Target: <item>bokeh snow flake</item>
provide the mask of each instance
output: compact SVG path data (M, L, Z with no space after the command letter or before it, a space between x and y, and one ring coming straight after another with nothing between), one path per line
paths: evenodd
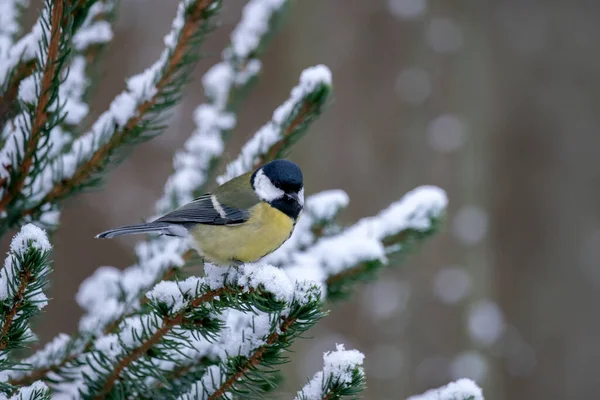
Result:
M451 362L449 368L452 379L469 378L480 383L484 381L488 372L488 364L484 356L480 352L473 350L468 350L457 355Z
M427 127L427 137L429 145L434 150L443 153L449 153L458 150L463 146L466 139L466 130L465 125L459 117L453 114L448 113L439 116L430 121Z
M375 319L384 319L389 318L403 311L406 307L410 294L410 287L408 283L394 280L389 280L385 281L376 281L366 287L363 293L363 313Z
M463 205L457 212L452 222L452 230L455 236L465 245L474 245L480 242L485 236L488 230L488 216L485 210L478 206L474 205Z
M405 69L400 72L396 80L395 87L397 92L403 101L416 105L423 103L430 95L432 90L432 83L430 74L422 68L411 67Z
M488 346L494 344L501 336L505 328L504 317L498 305L494 302L490 300L480 300L473 305L469 311L468 320L468 331L471 338L477 343Z
M429 46L437 53L452 53L457 51L463 44L463 35L461 29L455 21L449 18L441 17L431 19L427 27L426 40Z
M470 276L463 267L455 266L448 266L441 269L435 274L433 282L434 289L434 293L440 301L446 304L454 304L458 302L468 295L471 289L472 281Z
M424 14L427 8L427 0L388 0L387 5L388 9L392 15L398 18L405 19L411 19L416 18Z

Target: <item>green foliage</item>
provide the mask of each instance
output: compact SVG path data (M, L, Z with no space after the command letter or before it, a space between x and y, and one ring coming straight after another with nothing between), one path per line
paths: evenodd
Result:
M412 229L408 229L385 239L384 243L387 245L389 262L384 262L381 260L370 260L355 266L339 274L328 278L327 283L327 298L333 301L343 300L348 298L352 293L355 286L378 278L378 272L383 268L400 264L409 255L416 251L418 245L438 232L445 217L439 216L431 215L429 228L424 230Z
M384 259L363 259L320 282L295 281L279 269L268 267L269 279L257 279L264 266L246 265L219 275L206 266L207 277L181 280L180 267L195 256L187 244L168 238L150 239L142 244L138 264L117 273L112 294L104 294L101 312L88 311L78 333L70 335L61 334L41 350L20 361L13 351L29 346L34 337L29 328L30 320L46 302L42 289L48 284L49 243L41 245L35 234L19 245L18 236L0 276L0 283L6 282L6 296L0 296L0 369L8 371L9 382L0 382L0 392L25 399L45 399L67 387L84 399L125 399L204 398L209 399L260 398L275 390L283 379L280 369L292 344L326 315L319 283L323 283L328 299L336 300L348 295L359 283L375 277L377 271L387 264ZM79 128L65 123L65 99L59 98L59 88L68 76L72 54L94 60L87 68L92 69L105 43L74 51L72 38L87 24L92 6L117 0L45 1L39 54L48 53L49 57L23 61L13 69L0 96L0 121L23 117L18 138L24 143L17 149L8 179L1 183L0 210L5 212L0 223L0 234L29 220L48 225L46 215L57 212L62 202L88 188L98 187L112 167L122 160L132 147L163 132L169 111L180 101L200 54L200 46L214 27L212 19L220 9L221 0L183 0L180 5L183 9L182 19L176 22L164 52L153 68L152 94L136 97L135 110L126 121L105 124L79 137ZM328 68L320 66L327 74L311 81L308 73L265 126L266 142L259 132L227 174L255 168L268 161L286 156L319 115L330 98L332 88ZM256 61L287 10L287 6L272 12L254 50L243 56L234 53L232 43L224 52L222 62L241 76L249 72L248 64ZM332 373L321 381L325 399L356 398L366 385L363 368L355 364L346 370L349 380ZM404 256L416 245L435 232L442 216L432 213L427 228L419 229L412 226L383 239L389 257ZM345 233L335 220L342 204L326 216L308 211L310 239L298 245L294 252L306 251L326 238ZM220 99L206 87L210 106L222 105L218 112L234 114L256 77L257 69L244 79L234 79ZM52 131L59 126L69 132L69 144L52 154ZM35 100L16 102L18 89L28 79L35 79ZM202 173L212 176L222 157L213 154ZM229 137L231 127L222 126L217 135L225 141ZM199 194L206 190L206 179L189 191ZM35 185L44 172L51 186ZM113 7L96 18L114 18Z

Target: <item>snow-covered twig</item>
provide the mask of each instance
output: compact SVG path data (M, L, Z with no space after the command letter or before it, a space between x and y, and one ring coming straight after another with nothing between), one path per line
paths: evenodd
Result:
M147 294L152 313L126 318L120 325L116 334L104 335L97 339L91 352L86 353L77 365L84 365L69 371L70 376L78 373L81 378L73 383L90 396L107 395L114 390L131 389L135 387L137 391L152 390L147 379L139 380L135 372L151 365L157 376L168 373L194 355L192 349L182 352L181 346L185 346L184 331L190 331L197 339L204 337L213 343L213 351L221 360L222 367L228 377L223 384L229 387L237 382L250 366L255 367L263 360L263 354L269 349L273 351L286 344L290 335L295 336L309 327L321 316L319 294L316 288L306 283L294 285L279 268L260 265L245 265L236 273L217 267L205 278L192 277L182 282L161 282ZM222 331L217 318L229 308L263 314L265 318L251 318L252 326L245 334L228 335L228 330ZM249 359L251 364L245 367L240 365L232 369L231 359L243 355ZM272 318L264 313L276 313ZM69 390L63 385L59 390ZM127 381L128 388L121 387Z
M24 215L38 214L45 203L53 204L94 182L98 176L115 157L123 146L147 139L161 131L161 126L156 124L157 119L180 99L182 89L198 57L198 45L208 30L210 17L214 15L220 4L220 0L182 0L179 5L176 17L173 22L171 31L164 39L166 47L157 62L145 71L128 79L127 88L113 100L108 110L103 113L93 125L90 131L75 140L69 153L64 154L52 164L52 168L47 168L44 175L34 183L34 206L22 211Z
M13 43L14 38L20 33L21 29L20 21L23 11L30 1L26 0L3 0L0 4L0 55L5 54Z
M322 64L305 69L301 74L299 84L292 89L289 99L277 108L274 112L271 120L258 130L251 140L244 145L238 157L227 166L225 173L217 178L217 182L221 184L231 179L256 168L266 162L280 157L299 139L306 130L311 120L319 115L331 89L332 81L330 69Z
M307 330L324 315L321 309L320 292L314 282L306 281L293 283L280 269L268 266L246 264L237 271L229 270L224 272L222 268L207 266L207 279L211 287L228 286L232 284L242 285L243 293L256 287L263 287L274 295L275 300L283 301L277 313L277 307L269 306L265 303L256 302L249 308L244 308L245 313L238 313L233 310L226 318L226 329L216 341L219 351L219 364L212 367L205 373L204 378L195 383L180 399L202 399L213 400L221 398L231 391L239 392L250 381L255 388L258 382L264 382L265 386L271 384L261 372L262 368L282 363L281 351L289 346L292 340Z
M184 145L184 149L176 153L174 160L174 172L167 180L163 197L157 202L156 213L160 215L189 202L204 190L208 179L224 148L224 138L236 124L235 109L243 94L260 71L261 63L259 59L260 51L265 44L287 0L251 0L245 5L241 21L232 32L230 45L223 51L222 61L209 68L202 80L209 102L200 105L193 111L196 128Z
M292 236L277 250L263 258L262 261L271 264L279 266L284 266L291 261L293 254L304 250L314 243L320 237L335 234L340 228L337 226L335 221L338 215L349 203L349 197L343 190L326 190L310 196L306 198L305 205L302 214L295 227Z
M44 231L30 224L23 227L13 239L10 246L10 250L3 267L0 271L0 371L8 371L12 369L16 369L14 363L9 359L10 351L23 347L26 342L30 342L36 338L30 328L28 322L35 315L47 304L47 296L42 292L47 283L47 278L50 271L48 260L51 246Z
M56 337L30 356L20 361L21 364L27 366L27 368L9 371L6 377L10 379L10 383L16 386L28 385L38 380L43 378L50 373L54 373L58 371L58 366L65 360L72 361L82 352L86 343L82 340L73 340L68 334L60 333Z
M20 387L18 391L15 394L8 398L4 397L0 394L0 398L10 400L51 400L52 398L50 390L46 384L40 381L38 381L28 386Z
M58 93L60 85L60 73L68 52L67 42L68 38L67 33L60 27L67 13L64 0L51 1L47 0L37 24L40 33L36 45L40 47L40 52L36 54L39 71L21 83L18 96L25 109L8 128L8 132L2 133L5 139L4 146L0 151L0 177L3 181L2 195L0 199L0 211L2 211L20 195L27 179L34 179L41 171L45 164L42 160L46 159L48 150L39 149L42 138L46 137L61 119L61 106L58 102ZM37 167L37 171L32 169Z
M91 84L89 73L90 68L96 60L99 49L108 44L113 38L112 26L108 19L115 13L119 0L102 0L96 2L90 7L84 20L72 38L74 53L69 65L69 73L61 88L60 98L65 102L65 118L64 125L69 129L77 129L78 126L88 114L89 107L84 99ZM71 141L75 132L67 132Z
M483 394L481 389L474 381L464 378L439 388L430 390L422 394L410 396L407 400L484 400Z
M20 59L18 66L0 99L0 111L14 107L13 103L18 102L23 110L4 130L5 145L0 153L3 166L8 167L0 170L1 180L10 185L5 192L0 204L10 209L9 217L1 222L3 231L15 225L24 213L30 213L31 202L38 194L39 182L54 173L51 169L44 171L48 163L55 159L74 138L73 128L79 125L88 114L89 108L84 99L89 83L86 72L98 49L112 38L110 23L104 18L112 14L118 0L90 1L79 1L72 5L63 5L63 15L59 22L61 35L50 36L46 33L44 20L49 11L45 9L31 32L13 47L31 49L37 41L42 43L47 35L50 39L48 44L49 52L38 54L39 60L29 62L27 57L35 55L29 50L23 54L28 56ZM58 216L55 205L43 204L37 212L45 212L36 218L48 226L54 225ZM42 113L46 123L42 119L37 130L32 123L39 120L39 110L45 108L48 112ZM23 201L17 202L14 194L23 185ZM75 43L72 59L67 57L69 43ZM68 24L75 18L83 18L76 26ZM74 33L73 38L68 37L68 26ZM51 62L48 68L43 67L48 58ZM59 43L58 51L54 46L57 39ZM4 125L0 114L0 128ZM55 8L63 2L54 2ZM10 58L4 65L10 64ZM24 173L28 170L33 170L28 174ZM53 24L58 20L52 19ZM50 85L51 90L45 86Z
M364 371L362 367L364 355L356 350L345 350L344 345L338 344L336 347L336 351L324 353L323 358L324 366L323 370L316 373L313 377L297 394L294 400L320 400L339 399L345 396L354 396L364 390L365 386L365 378Z
M154 240L140 243L136 249L139 261L136 265L130 267L121 272L117 270L110 270L109 274L100 273L87 279L78 296L79 302L89 313L84 319L93 323L84 322L86 326L103 327L130 314L139 308L143 294L172 270L183 266L187 257L191 255L189 242L176 238L161 237ZM316 82L306 77L320 72L309 69L303 73L302 85L294 89L292 96L282 107L288 110L287 115L291 115L295 122L288 124L282 132L278 131L277 142L271 142L272 146L278 146L291 136L295 135L300 124L314 116L315 106L313 95L323 99L321 81ZM300 113L294 113L289 109L294 107L302 109ZM107 313L107 303L114 305ZM97 291L101 287L110 287L105 291ZM303 95L301 99L297 99L299 90ZM89 292L84 287L95 288ZM118 301L116 297L126 299ZM326 74L320 69L322 74Z
M415 189L374 217L365 218L335 235L321 239L304 251L294 253L290 256L291 262L285 266L287 273L296 276L305 276L322 277L327 286L328 297L343 295L350 284L379 266L387 264L387 255L406 251L410 241L433 233L446 208L447 200L445 192L440 187L424 186Z

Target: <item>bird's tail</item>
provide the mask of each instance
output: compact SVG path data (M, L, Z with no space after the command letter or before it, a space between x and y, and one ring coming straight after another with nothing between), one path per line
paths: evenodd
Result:
M183 226L165 222L151 222L142 224L124 226L105 231L97 235L96 238L112 238L121 235L147 233L157 233L172 236L185 236L187 233L187 229Z

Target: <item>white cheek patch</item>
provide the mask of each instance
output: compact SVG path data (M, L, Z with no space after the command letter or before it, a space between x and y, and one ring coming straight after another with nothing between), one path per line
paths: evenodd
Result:
M264 173L261 169L255 174L254 186L256 193L260 199L269 202L271 202L284 196L284 191L276 187Z
M302 188L298 193L299 204L302 206L304 206L304 188Z

